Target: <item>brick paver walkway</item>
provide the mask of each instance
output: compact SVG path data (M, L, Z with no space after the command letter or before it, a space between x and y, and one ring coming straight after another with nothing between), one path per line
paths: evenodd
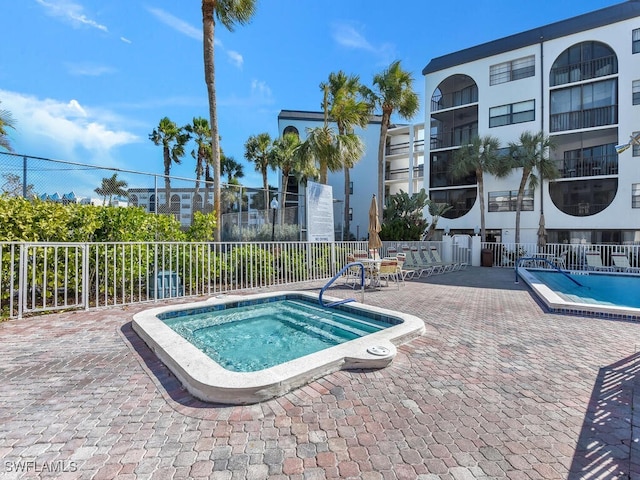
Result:
M172 376L130 329L131 315L149 305L87 312L62 313L0 323L0 478L167 479L203 478L226 479L310 479L339 478L376 479L607 479L640 478L638 432L639 414L634 418L634 391L638 391L640 323L546 314L524 286L514 284L512 271L489 268L473 268L451 273L366 294L365 302L407 312L425 319L428 334L400 348L398 356L386 370L336 372L280 398L251 406L220 406L201 403L183 391ZM337 287L327 293L340 297L353 296L352 290Z

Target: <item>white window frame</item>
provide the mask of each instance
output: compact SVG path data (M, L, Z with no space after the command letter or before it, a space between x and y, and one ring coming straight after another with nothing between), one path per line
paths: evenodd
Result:
M490 85L496 85L534 76L535 76L535 55L531 55L529 56L520 58L510 61L490 66Z

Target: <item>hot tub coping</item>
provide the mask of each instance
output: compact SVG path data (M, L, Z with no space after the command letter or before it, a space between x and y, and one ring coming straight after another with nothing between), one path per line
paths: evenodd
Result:
M396 347L424 334L425 328L423 320L415 316L356 302L348 303L349 308L363 312L374 313L398 319L400 323L360 338L256 372L233 372L224 368L164 323L158 316L170 312L176 312L214 305L259 301L277 297L302 299L313 302L318 300L317 294L292 291L284 291L239 296L229 295L186 304L157 307L135 314L132 321L133 329L166 366L171 370L191 394L203 401L228 404L252 404L282 395L293 389L340 369L374 369L386 367L398 353ZM387 348L388 354L384 355L370 353L366 350L373 346Z

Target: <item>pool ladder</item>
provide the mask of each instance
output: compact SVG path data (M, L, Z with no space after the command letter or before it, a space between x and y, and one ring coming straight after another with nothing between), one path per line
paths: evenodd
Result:
M518 283L518 267L522 261L542 261L544 262L576 284L581 287L585 286L583 285L557 266L556 264L543 257L520 257L516 263L515 268L515 283Z
M326 307L333 307L342 304L354 301L356 300L352 298L345 299L325 304L322 298L325 291L348 269L352 267L360 267L360 283L361 287L362 303L364 303L364 294L365 272L365 265L361 262L353 262L345 265L339 272L335 274L332 278L321 290L319 294L319 302L321 306Z

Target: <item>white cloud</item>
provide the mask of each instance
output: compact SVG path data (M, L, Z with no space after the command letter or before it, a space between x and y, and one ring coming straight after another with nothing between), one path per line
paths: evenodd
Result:
M121 41L125 43L130 44L132 43L132 41L126 38L121 36L120 39Z
M229 49L226 53L229 58L233 64L239 68L241 68L243 64L243 56L239 53L235 51Z
M93 28L106 32L108 32L108 28L94 20L87 17L83 12L83 7L80 5L68 0L51 0L47 1L43 0L36 0L36 2L44 7L49 15L61 18L65 20L75 27L87 26Z
M273 104L274 102L271 89L266 82L254 79L251 83L250 91L246 97L238 97L234 95L230 97L219 100L218 104L227 107L240 107L255 108Z
M148 8L147 10L163 23L183 34L197 40L202 40L203 35L202 30L193 26L187 22L161 9L155 8Z
M376 50L366 38L351 25L341 23L337 23L332 26L332 36L337 43L348 48L357 49L361 49L369 51L374 51Z
M115 69L111 67L102 65L98 65L87 63L75 64L77 63L67 63L66 65L68 70L70 74L74 75L85 76L100 76L105 74L109 74L115 72Z
M355 27L349 24L337 22L332 25L332 36L335 42L339 45L346 48L356 50L362 50L374 54L378 59L378 64L388 64L394 57L394 48L392 44L384 43L377 45L372 43Z
M73 99L66 103L52 99L41 99L34 96L4 90L0 90L0 96L3 100L3 107L10 111L16 120L16 125L20 138L24 140L27 145L32 142L40 144L45 143L49 145L52 152L63 152L67 154L73 154L79 147L95 154L107 154L111 149L140 141L137 136L127 131L111 127L106 121L113 121L114 115L82 106L77 100Z

